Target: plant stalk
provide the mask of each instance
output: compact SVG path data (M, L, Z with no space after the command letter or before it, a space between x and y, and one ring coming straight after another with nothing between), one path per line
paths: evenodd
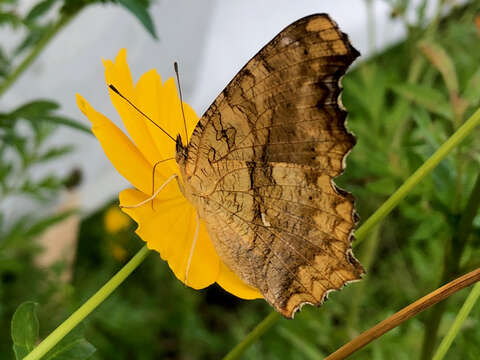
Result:
M230 360L237 359L244 353L247 348L257 340L268 330L282 317L280 313L273 311L252 330L243 340L243 341L236 345L222 360Z
M368 344L377 338L428 308L443 300L457 292L471 285L480 280L480 268L477 269L454 280L418 300L399 311L390 317L384 320L363 333L328 356L325 360L339 360L344 359Z
M36 347L22 360L38 360L49 351L66 335L86 317L112 293L144 260L150 251L146 245L140 249L134 257L116 274L78 309L50 334Z
M477 283L473 288L470 293L456 317L454 322L446 335L439 346L432 360L442 360L447 352L454 339L460 330L460 328L480 296L480 283Z

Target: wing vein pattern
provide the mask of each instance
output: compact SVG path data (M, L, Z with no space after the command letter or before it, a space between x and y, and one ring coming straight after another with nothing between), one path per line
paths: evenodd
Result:
M326 14L317 14L300 19L283 30L247 63L221 93L199 121L187 146L177 141L177 160L184 183L184 193L205 221L209 235L222 261L246 283L260 290L266 300L286 317L291 317L305 303L320 305L326 298L329 291L339 289L349 282L360 278L365 272L351 252L352 233L357 220L353 196L335 185L333 179L343 173L345 158L355 144L355 137L346 130L346 112L341 103L341 77L359 54L351 45L348 38Z

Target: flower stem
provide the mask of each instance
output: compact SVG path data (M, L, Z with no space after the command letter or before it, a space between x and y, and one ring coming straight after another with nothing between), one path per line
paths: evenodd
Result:
M50 41L64 26L68 24L71 19L78 13L78 11L70 14L61 15L60 19L52 26L36 44L30 53L19 65L13 72L8 75L0 85L0 97L10 88L19 77L38 56Z
M358 350L397 326L433 305L443 300L457 292L471 285L480 280L480 268L477 269L454 280L418 300L399 311L390 317L377 324L337 350L324 360L337 360L344 359Z
M268 330L281 318L281 314L277 312L273 311L252 330L243 340L243 341L236 345L222 360L229 360L238 359L251 344L253 343Z
M149 253L150 250L145 245L129 262L76 311L59 326L25 357L23 360L38 360L50 350L66 335L87 316L111 294L143 261Z
M432 360L442 360L447 352L449 348L471 310L480 296L480 282L474 286L462 307L457 315L455 320L453 324L448 331L447 335L444 338L440 344Z
M356 246L365 238L368 232L393 210L406 195L413 189L415 185L431 172L449 153L453 149L480 123L480 108L439 148L439 149L398 188L396 192L387 199L359 228L355 233L356 242L352 245ZM250 333L226 355L225 359L231 360L238 359L249 346L274 325L280 316L272 312ZM251 334L255 332L254 336Z

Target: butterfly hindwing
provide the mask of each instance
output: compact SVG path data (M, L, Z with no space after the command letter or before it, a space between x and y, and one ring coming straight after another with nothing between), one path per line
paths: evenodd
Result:
M249 61L218 97L197 124L186 150L186 157L179 162L185 184L185 193L205 220L210 236L221 259L244 281L260 290L267 301L289 318L304 303L321 304L330 290L340 289L346 282L359 279L364 270L351 253L351 236L355 223L353 197L335 186L331 181L344 170L344 158L354 145L355 139L345 128L346 113L338 99L341 91L340 79L358 54L334 22L325 13L302 18L286 28Z

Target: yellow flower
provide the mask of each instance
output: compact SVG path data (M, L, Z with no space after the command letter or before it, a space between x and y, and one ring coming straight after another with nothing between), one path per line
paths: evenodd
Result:
M130 221L128 217L124 214L116 207L112 206L105 212L104 219L104 225L107 232L113 234L117 233L129 227Z
M246 299L262 298L260 292L242 281L221 261L207 233L204 221L200 219L200 224L197 235L197 217L195 209L182 194L176 181L170 181L154 200L136 208L122 209L138 223L137 234L146 242L148 247L159 252L161 257L166 260L177 278L192 288L199 289L206 287L215 282L234 295ZM175 143L117 94L110 89L110 97L122 120L130 136L128 137L106 117L94 109L84 98L77 94L77 103L80 109L91 122L93 132L101 144L107 156L120 174L124 176L135 188L122 191L119 196L121 206L137 204L149 198L152 194L152 179L153 165L166 159L155 167L155 190L174 174L178 174L181 182L180 172L175 160ZM133 104L174 137L178 134L184 134L184 128L180 102L173 79L169 79L162 84L161 78L155 70L151 70L142 75L138 82L134 85L126 59L126 49L121 49L114 62L108 60L104 61L106 81L107 85L111 84ZM199 118L188 104L184 103L184 108L189 138Z

